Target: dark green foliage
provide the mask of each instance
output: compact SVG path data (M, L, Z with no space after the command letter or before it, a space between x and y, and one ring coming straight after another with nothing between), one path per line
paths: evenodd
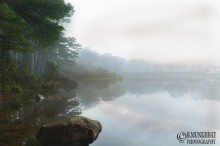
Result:
M2 53L4 53L5 50L24 51L28 51L30 50L30 46L27 41L25 36L28 29L28 26L24 19L17 15L14 11L9 8L7 4L3 3L5 4L0 4L0 28L2 32L2 35L0 40L1 42L1 47Z
M39 77L35 75L29 75L28 77L27 75L25 82L27 86L25 86L26 91L29 92L34 92L39 93L37 92L41 91L43 82L43 80Z
M46 65L45 71L43 75L43 79L46 81L43 83L42 89L45 90L50 91L59 89L70 90L75 89L77 86L77 82L74 81L66 77L62 77L58 71L58 66L55 64L51 62L47 62Z
M66 19L72 15L74 11L72 6L68 3L65 3L64 0L0 0L0 47L1 51L0 64L0 94L8 97L17 96L44 91L48 90L50 92L61 88L70 90L68 89L77 87L77 83L61 76L58 71L58 66L64 62L68 62L72 64L75 60L74 60L77 55L76 51L79 47L74 38L67 38L63 37L63 31L62 20ZM57 62L58 65L48 62L47 61Z
M0 68L1 73L0 76L0 80L1 84L0 89L2 94L6 96L15 96L12 94L20 95L24 92L22 86L23 83L22 82L26 75L24 72L25 72L25 69L23 67L22 69L16 66L15 62L10 59L9 59L5 61L4 65L1 65Z
M43 77L47 80L49 81L56 78L59 78L60 76L58 72L58 65L56 65L56 64L51 62L47 62L46 65L45 70L43 74Z
M58 57L56 59L57 62L61 63L62 61L65 62L69 62L73 64L75 62L75 58L77 57L79 49L81 49L81 45L77 43L76 44L76 39L71 37L61 37L57 43L55 47L56 49L55 48L57 55L54 56Z
M60 76L59 81L63 89L67 91L70 91L74 89L78 86L78 83L75 81L66 77L61 77Z
M0 88L0 93L4 95L6 97L18 97L27 94L35 94L39 92L48 93L48 94L52 94L56 93L59 89L63 89L67 91L75 89L77 86L77 82L74 81L68 78L64 77L61 76L58 71L58 66L53 63L49 62L46 64L45 71L42 77L37 77L36 75L32 75L28 72L28 68L24 65L20 65L20 67L18 67L14 61L10 59L8 59L4 66L0 66L0 72L1 70L0 79L0 83L1 81Z
M30 69L34 69L38 74L41 70L42 66L45 62L45 59L42 58L42 54L47 52L49 48L53 50L56 43L63 35L63 31L64 29L62 25L62 19L66 19L72 15L74 11L72 6L68 3L65 3L64 0L2 0L0 3L0 41L1 57L2 59L12 57L16 57L17 62L25 63L30 65ZM11 56L15 52L28 52L32 51L33 55L21 55L21 59L17 56ZM57 55L56 53L52 55Z
M50 51L47 55L48 55L50 59L49 61L56 62L59 66L61 70L65 70L68 69L75 64L75 59L76 59L78 55L78 51L81 49L81 45L77 43L75 38L69 37L61 37L54 47Z
M61 36L64 29L59 22L63 19L72 15L74 11L72 6L68 3L67 5L64 1L65 0L5 0L13 10L27 22L30 26L32 30L32 32L31 37L44 47L49 46L55 43Z
M120 76L113 72L111 72L106 69L100 67L98 68L97 68L93 71L89 71L85 73L84 74L85 78L93 80L107 80L111 79L116 80L121 79L121 76Z

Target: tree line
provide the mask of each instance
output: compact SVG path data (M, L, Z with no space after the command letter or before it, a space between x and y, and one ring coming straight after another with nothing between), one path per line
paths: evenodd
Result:
M220 66L212 64L186 64L178 62L157 63L155 62L150 61L146 60L135 59L127 60L123 58L107 53L101 54L92 50L87 48L84 48L79 50L79 56L76 61L81 67L81 69L84 65L87 70L91 70L95 67L100 67L116 73L125 77L127 75L138 75L136 76L141 77L148 76L154 74L163 74L161 75L168 74L173 75L182 74L192 74L213 73L217 74L220 70Z
M75 38L71 38L65 37L63 24L68 22L68 18L74 14L74 7L69 3L65 3L64 0L0 0L0 90L1 96L5 95L10 96L14 93L22 93L28 91L25 89L38 91L42 89L55 88L62 86L62 82L66 81L67 79L60 76L57 69L57 65L64 65L73 64L77 55L77 50L82 47L76 42ZM70 82L75 85L72 86L76 86L76 82Z

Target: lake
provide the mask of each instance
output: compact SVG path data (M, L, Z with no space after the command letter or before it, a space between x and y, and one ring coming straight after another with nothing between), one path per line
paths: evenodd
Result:
M87 81L80 83L78 88L73 91L69 92L69 98L65 100L60 98L57 100L49 99L39 103L31 102L0 102L0 145L7 146L21 145L22 146L35 146L39 145L34 136L38 128L43 124L63 119L68 118L74 115L82 115L102 122L103 129L98 138L91 146L141 146L145 145L154 146L162 146L167 145L176 146L187 145L185 139L185 143L180 143L177 139L177 134L183 132L216 132L216 138L215 145L220 145L219 131L220 127L220 80L210 79L173 79L161 79L155 80L143 79L133 80L131 79L118 82L101 81ZM214 145L212 144L204 144L207 145Z
M181 132L217 132L216 145L220 145L219 133L220 127L220 82L215 80L164 80L160 81L156 80L141 80L137 81L131 80L133 81L126 81L111 85L108 88L102 89L91 90L91 86L86 90L91 98L98 97L97 102L93 102L94 105L87 106L88 103L85 102L82 115L99 120L103 126L103 130L98 139L92 146L101 146L105 145L110 146L141 146L145 145L154 146L173 145L171 146L182 145L188 145L180 143L177 139L177 134Z

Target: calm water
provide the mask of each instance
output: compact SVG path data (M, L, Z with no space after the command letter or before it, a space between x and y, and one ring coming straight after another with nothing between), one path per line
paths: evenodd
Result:
M201 81L195 80L185 81L132 81L122 82L115 85L110 85L107 89L91 90L86 90L91 97L96 96L98 101L92 108L87 108L87 103L85 103L82 115L101 121L103 126L103 130L98 140L92 146L104 146L102 145L111 146L144 146L142 145L156 146L173 145L171 146L186 145L179 143L176 137L179 132L198 131L217 132L216 145L220 145L220 139L219 135L220 125L220 83L215 80L207 80Z
M39 145L36 141L34 137L39 126L43 124L63 119L68 118L74 115L81 115L98 120L103 124L103 130L99 137L91 146L148 146L162 146L166 145L177 146L186 145L178 142L177 135L180 132L194 131L217 132L216 142L215 146L220 145L220 80L186 80L134 80L118 82L111 82L105 81L80 83L80 86L74 91L67 94L72 95L67 99L59 99L55 100L49 99L39 103L31 102L0 102L0 145L9 146L35 146Z

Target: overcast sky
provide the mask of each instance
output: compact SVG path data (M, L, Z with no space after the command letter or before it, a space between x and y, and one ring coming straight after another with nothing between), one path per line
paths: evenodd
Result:
M141 59L159 62L213 63L220 64L220 4L219 0L139 0L65 0L72 3L75 8L75 12L71 23L66 26L66 35L75 37L80 44L84 47L88 47L102 53L108 53L128 59Z

